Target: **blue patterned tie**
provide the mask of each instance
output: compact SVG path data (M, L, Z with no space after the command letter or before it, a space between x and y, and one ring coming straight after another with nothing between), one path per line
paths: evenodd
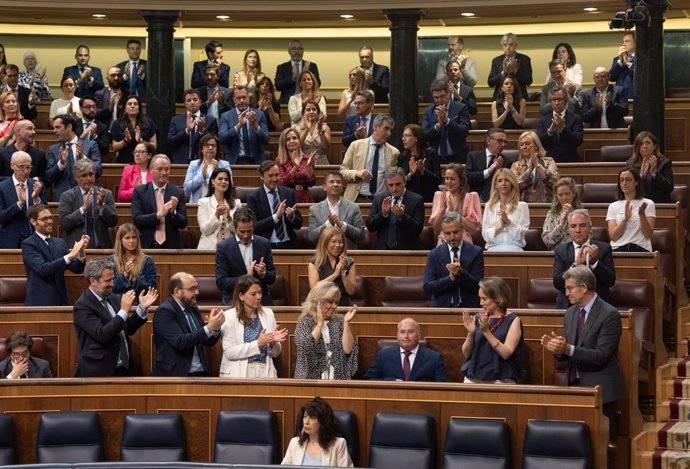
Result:
M399 197L394 197L391 206L391 212L389 212L389 227L387 235L387 245L389 249L395 249L397 246L397 216L392 212L392 208L398 203Z
M283 242L285 235L285 229L282 216L280 217L277 222L274 229L279 242ZM272 195L272 200L271 204L274 213L276 212L280 203L279 195L275 189L270 191L271 197Z

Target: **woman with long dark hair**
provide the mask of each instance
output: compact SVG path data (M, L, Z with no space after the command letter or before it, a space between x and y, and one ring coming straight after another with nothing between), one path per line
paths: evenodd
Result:
M112 124L111 129L112 145L113 151L117 152L116 163L131 163L134 161L133 152L137 144L146 141L157 147L157 128L155 123L149 118L144 113L141 101L136 95L128 95L124 101L124 109L119 115L118 120Z
M233 235L234 231L233 215L241 205L240 200L236 198L230 171L226 168L215 168L211 174L208 189L206 196L198 200L198 207L197 216L201 234L198 245L198 249L215 249L217 244Z
M407 176L406 189L421 195L426 203L432 202L435 193L439 188L441 181L440 159L434 150L426 145L426 141L421 126L414 124L409 124L403 128L402 142L404 147L398 157L396 165L404 170Z

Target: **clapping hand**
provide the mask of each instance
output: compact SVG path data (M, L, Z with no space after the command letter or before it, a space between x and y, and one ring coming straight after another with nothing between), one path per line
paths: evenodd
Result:
M468 335L474 334L474 333L476 329L475 317L474 315L470 315L468 311L464 310L462 313L463 323L468 333Z
M564 353L567 345L565 337L556 335L553 331L549 334L544 334L541 339L541 343L543 347L555 354L560 354Z
M158 293L157 289L153 287L150 287L144 291L141 291L139 295L139 304L145 311L149 307L156 301L158 297Z
M214 308L210 311L209 318L207 324L209 330L214 331L218 331L225 322L225 316L223 310L219 308Z
M404 210L405 208L403 204L395 204L391 206L391 210L394 215L399 219L403 217L404 215Z
M357 312L357 306L353 305L344 316L343 318L346 323L349 323L355 316Z

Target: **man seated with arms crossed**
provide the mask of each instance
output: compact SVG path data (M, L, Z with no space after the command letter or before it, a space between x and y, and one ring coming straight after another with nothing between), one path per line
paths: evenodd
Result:
M464 227L462 217L458 212L446 212L441 221L441 229L445 237L445 243L441 244L429 252L424 275L424 292L431 297L430 307L449 307L478 308L480 305L478 293L479 289L479 282L484 276L484 261L482 249L468 242L463 242Z
M421 328L413 318L405 318L398 323L397 330L398 347L389 347L379 351L372 365L364 375L364 379L379 380L448 382L449 380L441 354L427 347L418 345L422 335Z
M359 205L342 197L343 191L343 175L337 171L329 171L324 181L324 190L327 196L323 201L311 205L309 209L309 240L313 243L317 243L322 232L326 228L332 226L340 228L346 239L348 249L356 249L356 242L363 239L365 227Z
M33 342L32 338L24 331L16 331L8 336L5 342L5 349L8 356L4 360L0 361L0 379L44 378L51 378L52 374L48 361L32 356L31 353Z

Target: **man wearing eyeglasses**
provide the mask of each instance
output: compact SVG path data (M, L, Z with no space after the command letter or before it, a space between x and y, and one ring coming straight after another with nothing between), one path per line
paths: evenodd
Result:
M111 138L108 125L96 119L97 113L97 104L94 96L85 96L79 99L79 104L82 115L81 119L77 119L75 123L75 131L81 140L92 141L96 141L101 155L107 155L110 151Z
M347 149L353 141L360 139L368 138L373 133L373 118L372 111L374 104L374 96L367 90L363 90L356 93L353 101L356 110L356 114L346 117L343 127L342 143Z
M9 356L0 362L0 379L46 378L50 378L53 376L48 361L32 356L31 353L33 342L32 338L24 331L16 331L8 336L5 342L5 348Z
M153 326L156 354L153 370L153 376L210 376L208 363L204 353L204 347L214 347L220 336L220 329L225 320L223 310L219 308L212 309L207 323L205 323L197 306L197 300L199 293L199 285L197 279L189 273L180 272L173 275L168 282L170 297L158 307L153 322Z
M485 141L487 147L483 150L477 150L468 153L466 166L468 182L471 191L478 193L482 202L488 201L493 177L496 171L501 168L510 168L512 161L502 154L507 142L507 133L501 128L494 127L489 129Z
M589 123L589 128L623 128L627 127L624 118L628 113L629 104L627 90L620 86L614 85L609 83L610 79L608 70L604 67L598 67L593 71L593 76L595 87L585 93L583 97L583 121Z
M563 88L557 87L550 91L549 96L552 111L540 118L537 132L541 142L548 155L554 158L557 163L581 161L578 150L583 141L583 121L581 116L567 109L568 94Z
M31 158L27 152L17 151L11 156L11 167L14 175L0 183L0 249L16 249L21 247L21 242L32 234L32 230L26 214L29 206L46 202L44 186L39 180L30 179L29 175L32 168Z

